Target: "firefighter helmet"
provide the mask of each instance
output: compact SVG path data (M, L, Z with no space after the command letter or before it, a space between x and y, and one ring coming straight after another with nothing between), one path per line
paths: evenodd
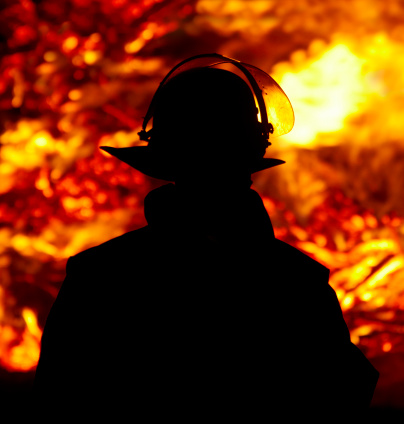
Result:
M140 139L148 142L147 146L116 148L104 146L101 148L149 176L175 182L176 172L181 162L186 161L192 164L192 158L202 160L225 160L224 155L230 161L245 162L251 173L272 167L284 162L278 159L264 158L266 147L270 145L269 138L286 134L292 129L294 122L293 109L287 96L276 82L266 73L258 68L218 54L205 54L191 57L176 65L161 82L151 102L143 121L142 129L139 133ZM148 130L147 126L153 117L153 128ZM216 141L224 139L228 140L221 144ZM210 145L211 138L215 141L215 146Z

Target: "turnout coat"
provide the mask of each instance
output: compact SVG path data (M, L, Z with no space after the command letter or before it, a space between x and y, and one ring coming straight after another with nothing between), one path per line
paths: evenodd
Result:
M324 417L363 412L369 405L379 375L359 349L353 345L335 293L328 283L329 270L296 249L275 238L270 220L258 194L252 190L209 212L202 205L185 203L173 184L153 190L145 199L145 213L148 225L78 254L67 261L67 275L46 322L34 388L39 414L64 413L74 414L84 410L91 416L128 413L144 422L170 417L182 422L197 419L267 419L281 413L285 420L292 417Z

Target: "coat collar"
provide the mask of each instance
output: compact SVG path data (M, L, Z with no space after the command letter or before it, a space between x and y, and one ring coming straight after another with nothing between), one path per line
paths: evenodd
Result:
M261 199L257 192L251 189L244 190L236 195L231 199L226 199L225 195L217 197L215 201L205 202L196 200L194 196L188 196L177 189L174 184L167 184L152 191L146 196L144 208L145 216L150 228L162 231L171 231L177 234L199 235L222 239L245 238L252 240L264 238L274 239L274 234L272 224ZM190 202L189 197L194 198Z

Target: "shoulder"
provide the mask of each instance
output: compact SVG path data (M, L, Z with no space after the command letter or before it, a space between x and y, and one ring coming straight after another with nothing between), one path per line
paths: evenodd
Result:
M281 292L288 296L288 302L290 309L294 311L292 314L296 320L306 320L306 322L311 322L312 327L317 329L317 332L322 332L324 339L329 335L335 338L335 340L349 341L349 332L345 322L343 316L336 293L329 283L329 278L330 270L298 249L280 240L275 240L274 261L277 265L277 275L284 285L285 292ZM304 337L309 337L309 333L305 332ZM310 333L316 337L316 333ZM330 343L334 343L331 339Z
M70 257L67 263L67 272L71 271L75 268L91 265L92 264L105 267L107 264L119 261L130 256L134 257L145 245L150 237L149 227L147 226L141 228L124 234L109 240L99 245L90 248Z
M275 260L283 269L284 275L300 275L302 279L310 275L328 283L330 270L326 267L310 257L298 249L280 240L276 239L275 238L273 246L273 256Z

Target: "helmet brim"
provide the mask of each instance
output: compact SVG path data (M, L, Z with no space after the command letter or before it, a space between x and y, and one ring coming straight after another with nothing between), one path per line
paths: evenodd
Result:
M176 176L175 167L172 162L164 155L157 154L156 151L148 146L139 146L120 148L116 148L108 146L102 146L99 148L122 161L137 170L150 177L167 181L176 181ZM286 163L283 160L271 158L261 158L253 163L250 168L251 174Z

